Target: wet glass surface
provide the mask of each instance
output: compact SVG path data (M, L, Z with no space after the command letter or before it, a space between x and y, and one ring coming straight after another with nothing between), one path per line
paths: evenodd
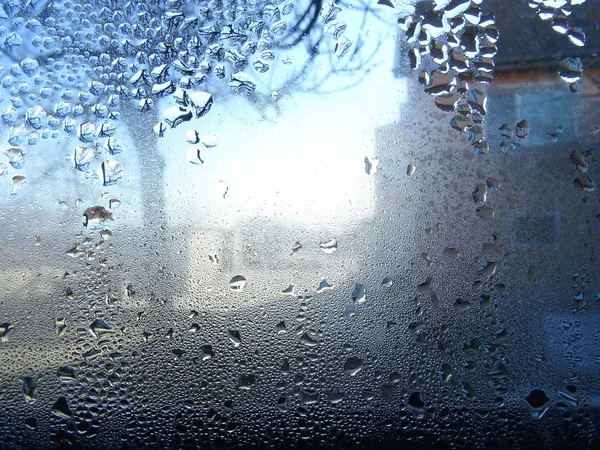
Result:
M4 137L0 157L0 448L566 448L597 448L600 419L600 293L597 254L600 219L597 153L600 141L600 3L596 0L306 1L5 1L0 6L0 127Z

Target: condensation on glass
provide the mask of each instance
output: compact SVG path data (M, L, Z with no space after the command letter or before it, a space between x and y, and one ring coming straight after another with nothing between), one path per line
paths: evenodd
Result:
M228 1L6 0L0 4L0 287L0 448L384 448L591 448L597 445L600 420L600 277L597 252L600 227L597 150L600 144L600 8L596 0L424 0L232 0Z

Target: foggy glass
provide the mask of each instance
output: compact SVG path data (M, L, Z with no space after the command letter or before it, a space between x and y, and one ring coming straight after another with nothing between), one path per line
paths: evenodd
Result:
M375 0L85 1L5 0L0 8L0 217L0 448L580 448L596 448L600 421L600 273L596 254L600 229L597 151L600 141L600 3L596 0Z

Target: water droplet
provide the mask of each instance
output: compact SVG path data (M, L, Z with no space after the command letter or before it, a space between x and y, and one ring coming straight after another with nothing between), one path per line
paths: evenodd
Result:
M69 407L66 397L59 397L56 401L52 407L51 412L56 416L60 418L67 419L71 419L73 414Z
M36 380L32 377L28 376L21 377L23 384L23 393L25 400L29 403L35 403L37 399L38 384Z
M532 417L536 419L540 419L546 413L549 408L550 404L550 399L544 391L537 389L533 389L528 395L525 400L530 411Z
M12 147L4 150L4 154L8 157L9 163L13 168L18 169L22 169L25 164L24 158L24 154L22 149L17 147Z
M114 160L107 160L102 163L101 167L101 171L103 179L103 185L106 186L112 185L118 182L121 178L123 174L123 171L120 163Z
M238 90L239 91L246 91L251 92L256 89L256 85L251 79L250 75L244 72L238 72L231 75L228 82L229 86Z
M451 127L463 133L465 133L469 128L474 126L474 122L470 117L461 115L456 115L451 119L450 123Z
M558 71L559 75L564 81L568 83L572 83L576 82L580 80L583 74L583 64L580 58L565 58L559 62L558 67Z
M568 39L574 44L581 47L585 45L586 40L586 36L584 30L580 27L571 27L568 31Z
M71 382L76 380L76 376L74 368L67 366L60 366L57 372L57 376L60 380L62 382Z
M487 189L487 184L483 183L478 183L472 195L474 201L477 206L480 206L486 203L488 190Z
M457 91L451 92L453 93L439 95L434 98L434 101L437 107L444 111L454 111L460 99L460 95Z
M512 139L514 135L514 134L511 127L509 123L504 123L499 129L501 138L502 137L506 137L504 138Z
M481 206L476 209L477 216L483 219L484 220L490 220L494 219L495 215L494 210L490 207L486 205L482 206Z
M289 286L281 291L282 294L288 295L295 296L294 290L295 286L293 284L289 284Z
M596 184L594 180L587 174L582 174L574 180L574 185L578 188L585 192L592 192L596 189Z
M233 291L240 292L244 290L247 284L247 282L246 278L240 275L237 275L232 278L231 279L229 283L229 288Z
M425 282L417 286L417 291L420 293L429 295L434 308L440 308L440 300L435 290L434 285L434 281L432 277L427 277Z
M287 332L287 327L285 323L285 321L281 321L276 325L276 329L278 334L282 334Z
M474 145L479 144L483 141L484 137L485 137L483 127L479 125L475 125L470 127L469 127L467 131L468 135L468 141L470 145Z
M443 251L443 256L444 256L449 259L454 260L455 260L459 257L459 253L457 249L452 247L446 247Z
M209 112L212 106L213 102L213 97L210 93L202 91L196 91L189 94L189 99L191 107L194 108L195 112L197 118L203 116Z
M462 394L464 398L471 400L475 399L475 392L472 386L469 382L463 381L461 384L461 394Z
M251 389L251 387L255 385L256 381L256 378L254 374L243 374L239 376L238 384L238 388L243 390L247 390Z
M538 267L534 264L531 264L528 270L527 276L529 281L534 281L536 280L539 273L539 271Z
M445 363L443 363L439 372L440 378L443 382L449 382L451 378L453 373L452 368L449 364Z
M454 306L455 310L460 311L458 312L463 312L465 311L469 308L470 304L467 300L464 300L459 298L455 301Z
M318 341L317 340L312 338L308 333L309 332L304 332L300 338L300 342L304 345L308 347L314 347L318 345Z
M57 333L60 336L65 332L66 328L66 319L63 317L59 318L55 318L55 325Z
M200 142L207 148L212 148L216 147L218 143L216 135L202 135L200 139Z
M480 267L477 273L480 277L481 276L485 278L488 278L494 275L496 271L497 267L497 262L492 262L488 261Z
M103 335L114 332L114 331L107 323L100 319L96 318L89 326L89 329L92 335L97 339L101 338Z
M451 94L456 88L456 78L451 72L447 73L442 73L438 71L433 71L430 76L425 85L425 92L434 95Z
M102 206L96 206L85 209L83 216L84 218L83 225L89 229L103 229L111 225L114 221L112 214Z
M581 399L578 387L575 385L569 385L571 384L565 386L565 388L560 390L559 393L564 401L566 401L569 406L576 408L580 406Z
M349 374L352 376L356 375L361 369L362 371L363 365L364 363L362 359L355 357L351 357L346 360L346 361L344 365L344 370Z
M333 284L329 284L326 279L323 279L319 284L319 285L317 288L316 292L319 293L333 288Z
M197 144L199 141L199 135L197 131L195 130L189 130L186 134L186 141L191 144Z
M14 195L21 190L27 185L27 179L25 176L21 175L16 175L11 178L11 192L10 190L11 195Z
M336 404L342 402L345 397L345 393L338 391L332 391L327 394L327 396L329 400L332 404Z
M241 344L241 336L239 332L240 331L230 329L228 330L227 331L227 335L231 342L233 343L234 347L239 347Z
M192 119L193 115L191 111L183 107L179 106L173 106L168 108L163 111L164 121L172 128L174 128L181 124L181 123L186 122Z
M365 171L368 175L372 175L376 173L378 168L379 163L379 159L378 158L374 158L370 159L369 158L365 156L364 162L365 164Z
M320 247L325 253L330 254L336 251L337 249L338 243L337 239L334 238L328 241L320 243Z
M164 137L164 135L166 131L166 126L164 122L158 122L153 128L154 133L160 138Z
M351 296L354 302L357 303L362 303L366 301L366 289L364 285L360 283L356 283L352 293Z
M423 396L421 392L413 392L409 397L408 401L408 405L410 410L416 417L420 418L424 417L425 413Z
M487 112L487 98L486 94L482 91L478 89L468 89L466 100L473 110L478 112L484 116Z
M590 153L586 152L578 151L573 151L571 155L573 160L577 166L580 171L584 173L588 171L589 167L589 165L587 161L586 160L586 156Z
M187 161L193 164L200 165L200 164L204 164L204 160L202 158L200 149L199 149L195 147L189 147L187 151L186 152L186 157Z
M288 410L289 409L289 405L288 398L286 397L279 397L276 404L277 409L278 409L282 412L284 412Z
M416 168L415 165L411 164L410 163L407 167L407 168L406 172L408 176L412 176L415 172Z
M214 354L215 355L211 345L204 345L201 347L202 359L204 361L214 358Z
M480 307L483 310L488 310L492 308L493 304L490 296L486 294L482 294L479 299Z
M525 119L522 120L516 124L515 129L515 135L520 139L522 139L526 137L529 133L529 125L527 120Z

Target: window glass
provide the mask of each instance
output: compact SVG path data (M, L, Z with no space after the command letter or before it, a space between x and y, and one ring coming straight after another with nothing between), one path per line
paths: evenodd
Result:
M314 0L56 0L6 0L0 4L0 415L0 448L581 448L597 447L600 421L600 335L598 151L600 140L600 5L597 0Z

